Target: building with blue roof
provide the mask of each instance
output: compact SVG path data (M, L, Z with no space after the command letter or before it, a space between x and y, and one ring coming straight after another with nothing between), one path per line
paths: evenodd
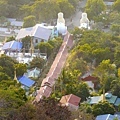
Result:
M114 120L116 117L116 119L120 120L120 116L116 115L118 114L114 115L109 114L106 114L102 115L98 115L95 120Z
M23 77L18 78L18 81L22 84L22 88L26 90L27 90L35 84L35 81L34 81L29 78L25 76L21 76Z
M7 50L8 51L20 51L22 48L22 42L20 42L13 40L14 41L7 42L3 45L2 50L6 50L5 51Z

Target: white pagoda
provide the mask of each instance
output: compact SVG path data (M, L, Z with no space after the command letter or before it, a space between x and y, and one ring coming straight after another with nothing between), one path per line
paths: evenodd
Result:
M58 13L57 25L58 26L56 26L59 33L60 34L65 35L67 32L67 27L65 25L65 20L63 16L63 13L61 12Z
M80 20L80 24L79 28L82 29L80 28L90 29L89 23L89 19L87 17L87 13L82 13L82 18Z

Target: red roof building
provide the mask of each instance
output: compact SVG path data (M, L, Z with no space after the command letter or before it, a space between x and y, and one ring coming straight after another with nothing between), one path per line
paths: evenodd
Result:
M91 72L88 72L82 76L81 79L82 81L88 83L88 84L93 84L93 87L96 88L98 82L98 78L94 76L93 76ZM91 82L92 83L90 83L90 82Z
M78 109L81 98L75 95L72 94L63 96L62 97L60 101L60 104L63 106L68 106L69 110L75 110L73 109L77 110Z

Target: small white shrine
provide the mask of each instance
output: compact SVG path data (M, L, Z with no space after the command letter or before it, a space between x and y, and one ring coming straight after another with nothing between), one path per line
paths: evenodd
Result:
M79 28L91 29L90 28L89 23L89 19L87 17L87 13L82 13L82 18L80 20L80 24Z
M57 25L58 26L56 26L59 33L60 34L65 35L67 32L67 27L65 25L65 20L63 16L63 13L61 12L58 13Z

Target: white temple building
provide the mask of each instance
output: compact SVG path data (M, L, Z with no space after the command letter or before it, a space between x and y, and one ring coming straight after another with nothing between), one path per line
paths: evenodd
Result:
M57 25L56 26L59 33L60 34L65 35L67 32L67 27L65 25L65 20L63 16L63 13L61 12L58 13Z
M80 28L90 29L89 23L89 19L87 17L87 13L82 13L82 18L80 20L80 24L79 28L82 29Z

